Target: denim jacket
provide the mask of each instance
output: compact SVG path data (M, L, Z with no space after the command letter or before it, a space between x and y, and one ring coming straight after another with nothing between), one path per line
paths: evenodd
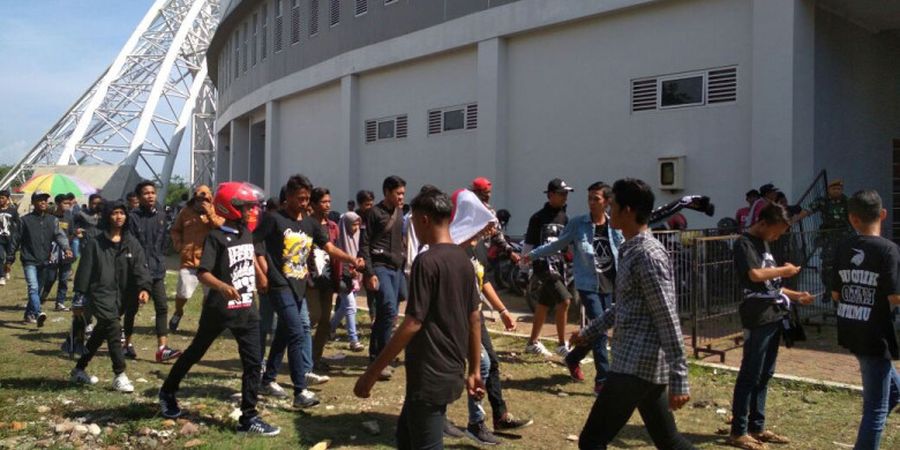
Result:
M599 288L594 258L595 252L593 245L594 225L589 213L570 220L557 240L534 249L529 253L529 257L534 259L548 256L565 249L571 243L574 248L574 280L576 289L585 291L596 292ZM618 257L618 248L624 239L620 231L608 226L610 243L614 259L617 263ZM609 222L607 217L607 226Z

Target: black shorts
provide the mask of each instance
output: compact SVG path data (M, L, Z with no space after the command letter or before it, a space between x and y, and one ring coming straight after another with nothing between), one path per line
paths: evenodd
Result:
M547 276L541 278L541 285L537 292L537 300L539 304L549 307L553 307L557 304L571 299L572 295L563 282L559 277L551 276Z

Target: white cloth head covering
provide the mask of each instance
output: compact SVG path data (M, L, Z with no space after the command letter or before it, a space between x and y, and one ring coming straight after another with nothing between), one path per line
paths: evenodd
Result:
M360 216L354 212L350 211L343 214L340 219L339 228L339 235L338 244L341 249L352 257L356 257L358 253L358 248L360 233L358 228L355 233L351 233L351 228L352 224L360 221Z
M500 224L490 209L486 207L483 203L472 191L465 189L460 189L453 194L452 199L454 205L454 209L450 226L450 235L454 243L461 244L473 238L485 229L489 224L494 223L495 227Z

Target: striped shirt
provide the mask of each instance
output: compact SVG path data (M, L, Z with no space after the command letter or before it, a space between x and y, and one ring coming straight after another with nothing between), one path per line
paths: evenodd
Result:
M673 276L669 259L664 246L647 230L620 244L616 281L616 304L594 320L579 333L584 338L591 342L611 327L616 330L611 339L611 372L633 375L655 384L668 384L671 395L689 394L688 372L681 329L676 309L677 302Z

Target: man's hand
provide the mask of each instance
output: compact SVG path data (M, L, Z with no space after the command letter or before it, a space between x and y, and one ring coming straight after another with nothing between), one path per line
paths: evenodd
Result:
M785 263L783 267L784 272L783 277L789 278L799 274L801 270L801 266L796 266L790 263Z
M257 291L262 294L266 294L269 289L269 284L268 279L266 275L261 275L257 277Z
M815 298L816 297L808 292L804 291L805 292L801 292L799 296L794 300L802 305L807 305L812 304Z
M510 251L509 256L510 261L514 264L518 264L521 259L522 258L520 254L516 252L511 252Z
M485 394L485 386L483 381L481 378L480 373L474 372L468 375L466 379L466 386L468 395L474 399L479 401L482 400Z
M353 269L358 270L365 268L365 260L362 258L357 258L355 263Z
M142 290L138 295L138 300L141 305L146 304L149 300L149 292L145 290Z
M513 319L511 315L508 310L505 310L500 313L500 317L505 327L506 331L512 331L516 330L517 326L516 322Z
M76 237L81 238L83 237L84 233L85 230L81 228L77 228L75 232Z
M210 202L206 201L202 201L198 203L200 207L206 215L211 216L215 214L215 211L212 204Z
M223 283L219 290L225 298L227 300L240 300L241 298L240 294L233 286L229 285Z
M572 333L569 342L571 347L579 347L588 345L587 340L583 338L580 334L581 333L577 331Z
M669 394L669 406L670 410L675 411L683 407L690 399L690 395L684 394L686 395L679 395Z
M365 282L365 286L367 290L372 291L378 291L379 287L379 281L377 277L378 276L372 275L366 279Z
M532 263L532 259L529 255L525 254L527 255L521 256L520 261L525 265L529 265Z
M372 389L377 380L376 376L368 370L360 376L355 385L353 391L355 396L362 398L369 398L371 394Z

